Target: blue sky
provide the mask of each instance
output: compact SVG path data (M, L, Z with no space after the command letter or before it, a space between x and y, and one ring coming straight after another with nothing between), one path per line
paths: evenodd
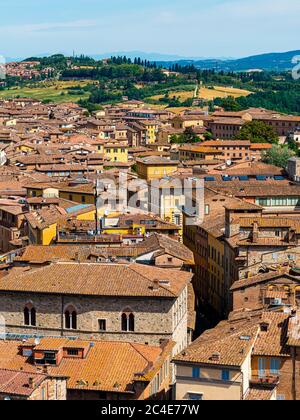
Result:
M74 50L78 53L94 54L115 51L130 51L134 50L201 57L207 56L224 57L237 57L266 52L300 49L299 32L300 0L41 0L0 0L1 9L0 20L0 55L11 57L23 57L36 54L61 52L70 53Z

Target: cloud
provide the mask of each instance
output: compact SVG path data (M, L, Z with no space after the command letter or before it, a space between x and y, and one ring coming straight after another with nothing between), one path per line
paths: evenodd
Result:
M12 56L16 54L24 54L25 50L33 54L37 51L46 50L53 51L60 49L67 51L77 50L86 53L96 53L106 51L128 51L132 50L155 51L186 56L240 56L254 54L261 52L292 50L298 48L298 21L300 13L300 0L153 0L149 1L133 0L129 2L124 0L68 0L64 10L58 11L59 0L46 0L41 11L32 4L38 0L29 0L30 4L22 2L22 6L17 8L12 21L10 1L1 0L7 2L7 18L2 17L3 22L8 22L0 27L0 36L8 42L3 43L0 53Z
M98 23L94 20L75 20L77 21L61 22L50 22L34 24L30 24L9 26L1 26L1 32L28 33L45 32L55 32L59 31L63 32L68 31L76 31L82 29L90 29L97 26Z

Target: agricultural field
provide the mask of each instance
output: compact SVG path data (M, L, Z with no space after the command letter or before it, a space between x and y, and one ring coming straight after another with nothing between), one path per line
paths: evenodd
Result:
M253 92L246 90L235 88L214 86L214 88L203 87L199 88L198 95L199 98L207 100L213 100L217 98L225 98L231 96L235 98L241 97L244 96L244 97L249 95Z
M213 100L217 98L225 98L229 96L236 98L243 96L247 96L251 94L251 91L236 88L215 86L211 88L207 87L199 87L198 92L198 98L206 100ZM174 96L178 98L182 102L187 100L193 98L195 94L195 89L190 89L192 90L187 90L169 91L170 99ZM164 97L164 93L159 95L154 95L149 99L157 101Z
M186 100L194 97L194 90L190 90L192 91L170 91L169 94L170 98L175 97L179 98L180 101L186 101ZM160 94L162 95L155 95L150 98L150 99L155 100L159 100L165 96L165 95Z
M80 93L76 94L69 94L67 90L72 90L72 87L79 86L83 87L90 83L94 83L93 81L85 80L83 81L54 81L41 82L31 87L28 86L20 88L18 87L0 91L0 98L5 98L28 97L43 101L49 101L57 103L72 102L76 102L81 99L87 99L89 96L89 92Z

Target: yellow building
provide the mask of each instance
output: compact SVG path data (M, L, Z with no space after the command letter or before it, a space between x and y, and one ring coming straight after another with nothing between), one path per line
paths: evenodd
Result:
M225 250L225 245L222 239L223 234L219 219L213 217L205 221L201 224L191 225L186 225L186 217L184 217L183 226L184 237L183 240L185 245L194 252L195 260L197 264L195 268L195 275L193 279L194 288L196 293L197 305L201 303L209 306L211 310L215 313L217 317L223 317L226 312L225 274L224 270Z
M180 161L189 160L214 160L222 158L223 152L216 149L217 148L202 147L201 144L194 144L196 145L189 144L185 144L179 148L179 159Z
M198 116L200 117L194 116L177 116L172 120L172 124L173 128L177 129L182 129L199 127L203 127L204 125L203 116Z
M58 198L59 196L59 190L58 186L44 183L34 183L26 186L26 194L28 198L42 197L45 198Z
M95 198L94 191L91 185L83 185L79 187L70 187L62 188L59 193L59 197L63 199L83 204L88 204L93 205L95 202Z
M180 239L180 227L176 225L162 220L159 217L141 214L132 214L128 215L112 213L108 216L103 217L102 222L103 228L102 232L107 234L128 235L142 235L140 236L150 235L155 233L168 235Z
M35 148L35 147L29 144L24 143L19 145L18 145L15 150L18 152L22 152L29 153L34 152Z
M223 241L221 240L222 232L213 228L207 229L208 237L208 263L209 299L214 310L219 314L223 314L224 310L225 282L224 263L225 253L225 246Z
M38 211L27 214L26 217L28 223L29 239L30 244L49 246L55 242L57 235L57 229L60 224L64 224L67 219L71 218L75 220L90 221L95 221L95 207L88 205L77 205L69 208L64 209L54 206L42 209Z
M102 142L102 144L98 144L97 148L99 153L104 154L104 156L112 162L128 163L128 143L126 142L112 141L108 141L110 142Z
M162 177L168 176L177 171L179 162L170 160L166 158L156 157L149 157L151 158L136 159L136 170L140 178L144 179L148 181L159 179L164 178Z
M157 140L157 135L159 127L159 124L156 122L152 120L148 120L150 121L143 121L139 123L146 128L146 144L154 144Z

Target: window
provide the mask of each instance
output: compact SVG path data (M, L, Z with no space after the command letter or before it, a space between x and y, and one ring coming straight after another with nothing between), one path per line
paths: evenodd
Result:
M189 398L187 399L192 400L199 401L203 400L203 394L192 393L188 393Z
M77 313L75 309L71 307L65 311L65 328L71 330L77 330Z
M258 363L258 374L259 378L264 378L266 375L266 359L262 358L259 358Z
M85 203L86 202L86 198L87 197L83 196L81 198L82 203Z
M36 312L35 308L32 305L28 304L24 309L24 325L27 326L36 326Z
M222 380L225 381L229 381L230 379L230 374L229 370L225 369L223 369L222 372Z
M134 332L135 330L135 318L133 313L123 313L122 316L122 331L125 332Z
M79 356L79 350L75 349L68 349L67 352L68 356Z
M276 375L278 375L280 370L280 361L277 359L271 359L270 364L270 370L271 374Z
M49 351L44 353L44 364L49 365L56 365L56 353L54 352L49 352Z
M99 330L100 331L106 331L106 320L100 319L98 320Z
M174 223L179 226L181 222L181 218L180 215L174 215Z
M195 379L200 378L200 368L193 368L192 373L192 377Z

